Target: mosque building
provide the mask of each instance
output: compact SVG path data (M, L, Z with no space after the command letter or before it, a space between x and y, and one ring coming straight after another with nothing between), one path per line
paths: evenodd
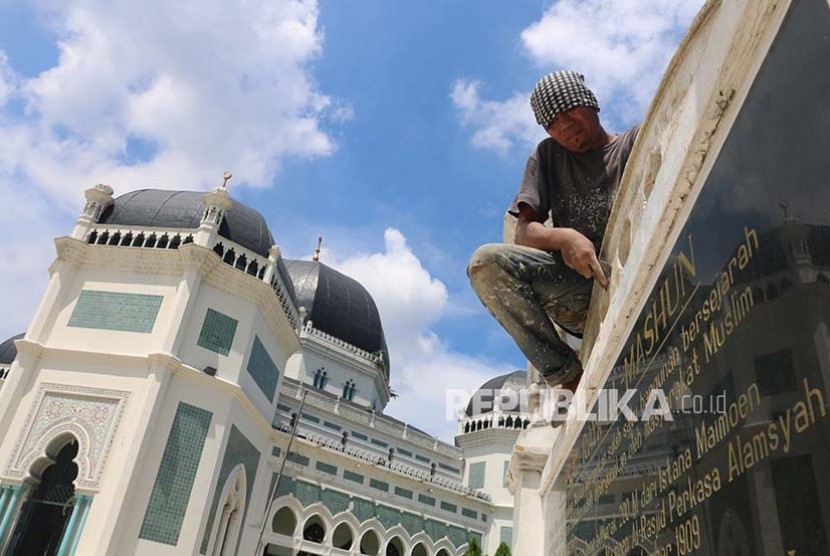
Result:
M378 309L363 285L318 261L284 260L262 215L231 198L224 184L209 192L141 190L114 197L112 188L101 184L86 191L86 204L70 235L58 238L48 286L25 333L0 344L0 520L0 550L3 554L98 555L331 555L458 556L473 538L492 556L501 541L512 542L513 497L506 488L505 473L515 439L528 423L512 404L472 404L461 417L454 446L383 413L390 398L390 360ZM527 381L522 371L489 380L480 390L519 388Z

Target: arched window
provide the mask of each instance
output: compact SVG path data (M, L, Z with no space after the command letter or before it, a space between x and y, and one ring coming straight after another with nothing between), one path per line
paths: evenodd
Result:
M399 537L395 537L387 544L386 551L386 556L405 556L405 551L402 541Z
M354 396L355 390L355 384L353 380L348 380L345 384L343 390L343 395L342 393L343 398L352 401Z
M321 367L315 371L313 385L314 387L322 389L325 388L328 379L327 374L323 367Z
M240 467L239 469L226 484L217 511L218 518L214 527L214 534L210 546L210 554L214 556L227 556L235 554L242 522L246 493L246 482L244 468Z
M275 533L287 536L293 536L295 532L297 521L296 515L294 513L289 507L284 507L276 512L272 521L272 531Z
M378 535L372 529L365 532L360 541L360 555L377 556L379 551L379 547L380 543Z
M333 547L343 550L350 550L353 542L353 534L351 528L346 523L342 523L334 529L332 540Z
M318 515L314 515L305 522L303 529L303 539L315 543L322 544L325 538L326 533L324 524L322 520Z
M15 528L10 538L5 554L10 555L45 554L55 554L59 545L65 550L64 530L72 513L71 508L75 493L74 481L78 473L78 465L73 461L78 453L79 445L74 438L62 446L55 455L48 456L51 462L41 473L33 473L39 475L40 483L30 489L30 494L21 507Z

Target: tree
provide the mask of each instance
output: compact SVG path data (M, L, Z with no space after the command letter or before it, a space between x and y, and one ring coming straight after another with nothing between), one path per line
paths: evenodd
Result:
M482 551L480 546L478 542L475 537L470 538L467 550L464 554L464 556L482 556Z
M495 556L511 556L511 550L508 544L504 542L501 542L496 551Z

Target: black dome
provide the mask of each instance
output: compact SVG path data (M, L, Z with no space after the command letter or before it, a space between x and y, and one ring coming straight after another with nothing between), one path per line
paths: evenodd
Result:
M13 362L17 355L17 348L14 341L23 338L25 334L21 333L8 339L1 344L0 345L0 365L9 365Z
M202 199L207 192L145 189L131 192L115 198L114 203L106 208L100 219L101 223L130 226L138 226L180 228L198 228L204 209ZM220 235L262 256L267 257L269 249L275 242L263 217L255 210L235 200L233 207L227 211L219 230Z
M475 414L486 414L492 411L494 403L494 394L498 396L497 392L504 390L510 390L514 391L518 394L527 387L527 375L526 371L519 370L499 376L485 382L475 393L468 404L466 410L466 414L472 418L474 414L474 404L478 405L479 410ZM501 412L520 412L520 398L517 394L515 398L515 403L508 406L502 405Z
M388 380L389 361L388 351L380 317L374 300L365 288L357 281L321 263L313 261L287 260L286 265L296 293L298 307L304 306L315 328L348 343L371 353L381 352Z

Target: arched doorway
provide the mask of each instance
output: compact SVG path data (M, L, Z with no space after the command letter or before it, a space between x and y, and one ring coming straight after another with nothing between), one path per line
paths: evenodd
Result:
M54 458L54 462L41 472L39 485L32 487L30 496L21 507L17 524L12 534L6 554L8 556L22 556L33 554L51 556L56 554L60 546L64 531L72 513L72 504L75 491L73 483L78 474L78 466L73 461L78 452L78 444L74 439L62 447Z

